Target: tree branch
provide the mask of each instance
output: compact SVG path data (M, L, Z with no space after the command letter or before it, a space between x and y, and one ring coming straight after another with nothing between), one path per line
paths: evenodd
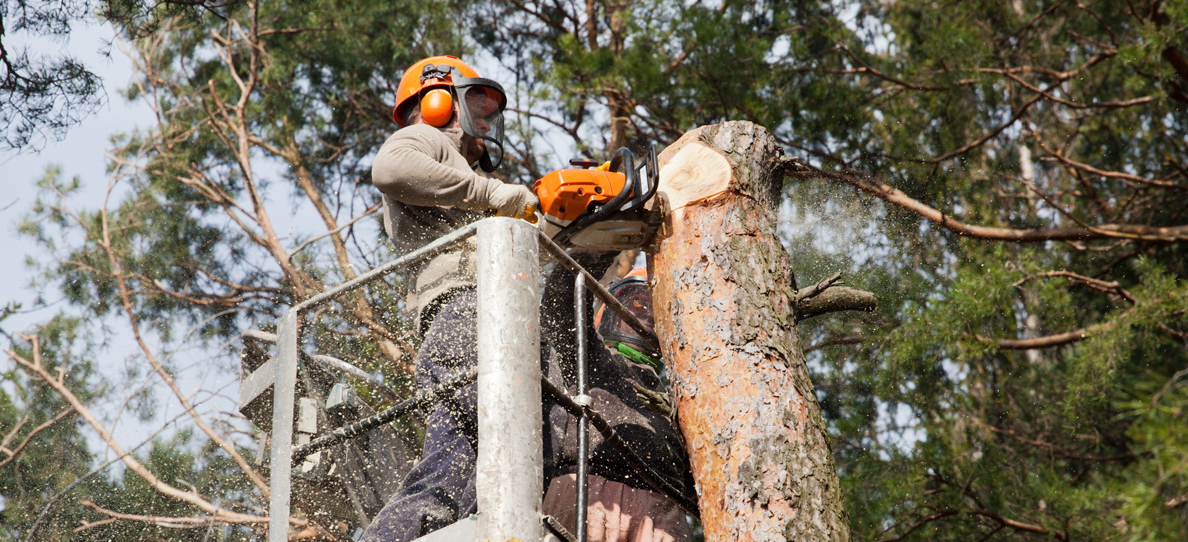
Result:
M826 313L842 311L860 311L871 312L877 308L877 300L873 294L866 291L845 287L837 286L842 276L840 271L808 288L798 290L795 294L796 313L798 317L798 322Z
M820 342L811 345L804 348L805 353L831 346L860 344L870 339L869 337L858 335L846 336L826 338Z
M1032 127L1031 131L1036 142L1050 155L1068 167L1073 168L1104 177L1133 181L1142 184L1164 188L1170 188L1182 190L1188 190L1188 185L1175 183L1168 181L1153 179L1149 179L1135 175L1121 172L1102 170L1089 165L1075 161L1066 157L1058 151L1049 147Z
M74 411L72 408L66 408L51 419L39 425L28 434L16 448L9 450L6 446L10 439L14 437L22 424L23 420L19 422L5 438L3 443L0 447L0 451L9 455L0 462L1 467L14 460L38 433L50 427Z
M896 188L852 170L845 169L841 172L825 171L807 165L788 174L798 178L823 178L847 184L937 223L958 234L978 239L1025 243L1037 243L1051 241L1081 241L1114 238L1126 238L1152 241L1175 242L1188 240L1188 225L1163 227L1134 224L1106 224L1095 226L1093 230L1082 228L1039 228L1019 229L970 225L955 219L943 212L914 199Z
M833 275L822 280L808 288L798 290L795 295L795 299L798 304L803 301L819 295L831 286L840 281L842 274L840 271Z
M125 450L104 426L65 384L49 372L41 362L40 347L37 337L21 336L32 343L33 359L30 360L10 349L5 350L6 355L52 388L69 403L72 407L98 434L101 440L119 456L124 464L143 479L151 487L166 496L192 505L227 522L242 523L252 523L267 522L269 518L224 510L197 494L179 489L161 480L143 464ZM308 523L303 520L292 519L292 524L303 526Z
M798 297L796 304L798 323L823 314L842 311L853 311L872 312L877 309L878 301L872 292L841 286L833 286L812 297L803 300Z
M1046 348L1065 345L1085 339L1092 335L1105 330L1112 326L1114 322L1107 322L1064 333L1026 339L993 339L978 335L974 335L979 342L992 344L1003 350L1026 350Z
M106 199L100 209L101 237L98 243L106 251L110 267L110 275L117 285L122 306L126 314L134 338L149 364L171 390L184 409L191 413L191 417L203 433L227 453L249 479L266 497L269 493L269 486L242 456L232 443L216 433L198 414L194 406L184 395L173 378L156 357L145 341L140 331L139 319L136 315L124 273L112 245ZM107 191L110 196L114 181Z
M1064 531L1047 529L1042 526L1023 522L1002 516L989 510L982 509L978 510L972 510L965 512L970 514L985 517L1015 530L1024 532L1028 532L1037 534L1054 536L1057 540L1064 541L1069 540L1068 533Z
M1073 282L1084 284L1089 287L1096 290L1107 293L1113 293L1123 298L1132 304L1137 302L1136 298L1129 292L1121 287L1119 283L1115 281L1109 282L1085 276L1075 273L1063 270L1057 271L1050 271L1027 276L1013 284L1016 288L1020 287L1029 280L1036 278L1059 277L1066 278Z
M879 542L898 542L904 539L910 534L921 527L944 518L957 515L960 512L953 510L943 510L924 517L898 535L893 537L881 539Z
M336 234L348 228L360 220L373 214L380 209L383 201L379 201L370 207L363 213L344 224L336 228L313 237L307 240L297 247L290 251L289 256L290 261L298 253L314 242L325 237Z
M75 533L118 520L130 520L143 522L167 528L183 529L207 527L212 524L245 525L260 525L268 523L269 518L262 516L251 516L242 519L230 520L211 516L203 517L194 517L151 516L137 514L121 513L101 507L90 500L80 500L80 504L108 516L108 519L92 522L88 522L74 529ZM289 540L304 538L310 538L307 536L290 535Z

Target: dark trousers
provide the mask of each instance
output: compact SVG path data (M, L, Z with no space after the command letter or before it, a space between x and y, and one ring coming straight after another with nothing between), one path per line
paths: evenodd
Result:
M376 516L362 538L364 542L406 542L446 526L476 512L475 469L477 442L477 408L476 383L460 389L451 396L436 403L427 418L425 442L421 461L408 473L402 487ZM473 289L460 291L442 305L430 325L416 359L416 381L424 388L435 386L477 367L476 320L476 295ZM551 470L553 430L543 422L546 471ZM555 405L545 404L546 417Z
M362 540L366 542L406 542L451 524L477 511L475 468L477 444L477 410L476 385L472 384L436 404L428 417L423 458L406 477L403 486L373 520ZM659 381L649 367L641 369L651 379L634 374L624 359L604 349L592 326L592 295L587 291L587 351L590 356L590 393L595 399L595 405L617 432L638 446L638 452L677 487L692 488L685 450L669 420L642 408L631 382L638 381L654 391L660 389ZM477 296L473 289L463 290L443 303L430 325L416 359L417 379L419 386L434 386L477 367ZM573 278L567 271L555 269L547 281L541 305L542 373L557 385L574 388L576 353ZM543 401L542 439L545 484L557 475L574 472L576 461L576 422L547 394ZM635 487L645 488L610 445L591 430L590 473ZM578 254L573 257L598 277L612 264L613 255Z

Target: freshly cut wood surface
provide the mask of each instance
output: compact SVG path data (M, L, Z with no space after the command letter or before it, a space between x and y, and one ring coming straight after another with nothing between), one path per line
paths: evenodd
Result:
M689 204L719 195L727 191L731 176L730 162L719 152L703 144L693 142L682 146L667 162L660 172L659 192L668 204L670 210L678 210Z

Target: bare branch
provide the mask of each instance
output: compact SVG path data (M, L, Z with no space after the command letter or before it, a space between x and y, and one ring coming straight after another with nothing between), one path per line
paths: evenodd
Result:
M298 253L314 242L328 236L337 234L343 230L348 228L360 220L377 212L381 207L383 201L379 201L366 209L363 213L344 224L332 230L313 237L307 240L297 247L292 250L289 255L290 261Z
M860 69L851 70L856 73L868 73L876 77L906 88L914 90L933 91L945 91L950 89L950 87L942 86L927 85L909 82L893 76L882 73L861 60L858 56L840 43L835 42L836 47L842 51L853 60L862 66Z
M1184 190L1188 190L1188 185L1162 180L1150 179L1127 173L1103 170L1068 158L1056 150L1049 147L1033 128L1032 131L1033 136L1037 143L1050 155L1068 167L1105 177L1126 180L1157 187Z
M1126 290L1122 288L1118 282L1114 281L1105 281L1089 277L1068 271L1062 270L1057 271L1050 271L1027 276L1013 284L1016 288L1020 287L1026 282L1034 278L1062 277L1074 282L1080 283L1096 290L1108 293L1113 293L1122 297L1132 304L1137 302L1135 297Z
M816 296L804 299L797 299L796 306L798 323L823 314L842 311L853 311L872 312L877 309L877 299L872 292L846 287L834 286L826 289Z
M100 209L101 229L101 237L98 243L106 251L111 270L110 275L117 285L121 302L129 323L134 338L148 362L173 393L185 411L190 412L191 417L203 433L225 451L240 468L248 478L266 497L269 493L269 488L266 482L242 456L234 445L213 430L199 414L177 385L174 379L156 357L141 334L139 323L122 268L112 245L106 199ZM107 197L110 197L114 179L108 189Z
M818 295L841 280L842 273L839 271L833 275L822 280L808 288L797 290L795 297L797 303L809 299Z
M9 349L4 350L7 356L51 387L71 405L73 409L97 432L101 440L119 456L124 464L157 491L166 496L192 505L227 522L244 523L268 522L268 517L257 516L229 511L220 508L199 495L179 489L161 480L134 457L128 453L103 425L65 384L49 372L40 362L40 346L36 336L21 336L31 342L33 349L33 361ZM300 520L291 520L293 524L304 526L307 522Z
M110 517L107 519L94 522L87 522L72 531L76 533L101 525L120 520L131 520L143 522L163 527L184 529L206 527L212 524L257 525L267 524L269 518L262 516L254 516L233 520L222 519L214 516L200 517L192 517L152 516L116 512L99 506L91 501L82 499L79 503Z
M832 346L847 345L861 344L871 339L869 337L857 335L847 336L827 338L817 343L815 343L804 348L805 353Z
M968 511L965 513L985 517L1014 530L1019 531L1052 536L1061 541L1067 541L1070 540L1066 531L1047 529L1039 525L1033 524L1011 519L989 510L982 509Z
M1114 238L1126 238L1150 241L1175 242L1188 240L1188 226L1176 226L1162 227L1137 224L1106 224L1094 226L1093 230L1082 228L1039 228L1019 229L970 225L955 219L941 211L922 203L893 187L856 171L845 169L841 172L826 171L806 165L800 169L789 174L799 178L824 178L844 183L931 220L956 233L972 238L1023 243L1036 243L1050 241L1081 241Z
M878 542L898 542L905 539L909 535L921 527L939 520L956 515L960 512L953 510L945 510L925 516L909 527L903 532L896 536L882 539Z
M18 457L24 449L38 433L50 427L75 411L71 408L66 408L52 418L34 428L22 441L18 446L11 450L6 447L10 439L15 436L17 432L23 423L23 420L17 424L9 434L5 436L3 445L0 445L0 452L6 453L9 456L0 461L0 468Z
M1069 332L1046 336L1026 339L992 339L978 335L974 336L980 342L992 344L1003 350L1028 350L1060 346L1080 341L1112 327L1113 322L1106 322Z

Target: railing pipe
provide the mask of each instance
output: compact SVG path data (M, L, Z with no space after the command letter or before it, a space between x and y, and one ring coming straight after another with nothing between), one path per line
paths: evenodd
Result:
M576 537L578 542L587 542L587 511L588 495L587 462L589 450L589 423L584 410L578 421L578 459L576 477ZM575 337L577 344L577 377L578 399L585 403L589 403L587 376L588 363L587 352L585 277L578 274L575 278Z
M282 316L278 332L277 348L278 352L274 385L274 406L273 411L270 485L269 524L269 542L287 542L291 499L291 462L297 370L298 343L300 315L296 308L291 308Z
M305 310L328 301L334 297L361 287L374 280L397 270L402 267L434 256L451 249L456 245L475 233L480 221L454 231L436 240L413 252L384 264L336 287L316 295L296 305L293 310Z
M476 465L476 485L479 515L479 539L492 542L541 540L544 534L541 518L541 498L543 491L543 471L539 304L541 286L539 272L537 229L525 221L511 218L491 218L478 223L477 277L478 445Z

